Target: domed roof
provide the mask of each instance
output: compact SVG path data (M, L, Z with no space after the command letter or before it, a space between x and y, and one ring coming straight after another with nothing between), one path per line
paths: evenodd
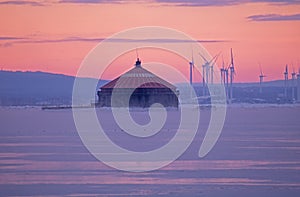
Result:
M138 58L135 65L135 67L122 75L109 82L101 87L101 89L123 88L169 88L175 90L176 88L175 86L166 81L154 74L147 70L141 66L141 62Z

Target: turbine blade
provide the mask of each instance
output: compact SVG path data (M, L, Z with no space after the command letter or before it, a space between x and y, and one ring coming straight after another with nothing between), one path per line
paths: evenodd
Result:
M206 63L208 63L207 59L200 53L198 53Z
M259 63L260 74L263 75L261 64Z
M193 47L192 50L192 61L194 67L194 60L193 51Z
M222 65L223 71L225 69L225 65L223 55L222 56Z
M232 66L234 66L233 57L233 52L231 47L231 62Z

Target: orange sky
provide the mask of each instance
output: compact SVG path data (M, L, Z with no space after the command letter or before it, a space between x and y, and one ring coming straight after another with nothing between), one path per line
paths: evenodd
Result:
M85 41L76 38L105 38L125 29L142 26L161 26L173 28L183 32L198 40L215 40L219 42L203 44L212 56L221 50L225 62L229 62L229 50L233 47L237 72L236 81L258 81L259 69L258 62L260 62L267 80L282 78L285 64L289 64L292 70L292 63L297 71L300 64L300 3L280 5L269 3L242 3L234 5L216 6L180 6L170 3L166 5L150 1L135 1L111 4L105 3L86 4L82 3L58 3L58 1L35 1L44 5L33 5L26 0L21 3L5 1L0 1L0 68L7 70L19 70L42 71L75 75L83 58L99 42ZM117 60L111 66L110 72L104 78L112 78L122 71L126 66L121 69L117 64L126 64L128 69L133 64L135 56L131 58ZM256 15L267 15L276 14L280 17L259 21L252 21L246 17ZM189 67L187 61L185 65L174 65L175 67L184 66L180 68L187 75ZM164 62L173 64L172 57L167 55ZM146 51L144 61L153 61ZM143 49L139 55L143 60ZM220 67L221 57L218 62Z

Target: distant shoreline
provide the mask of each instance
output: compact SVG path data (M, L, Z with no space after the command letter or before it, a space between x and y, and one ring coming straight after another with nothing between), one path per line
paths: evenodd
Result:
M26 105L22 106L0 106L0 109L31 109L50 110L57 110L76 109L84 109L95 108L93 107L95 106L87 105L80 106L62 105L45 106L29 105ZM231 104L223 105L227 108L276 108L287 107L289 108L300 107L300 103L290 104L260 104L242 103L233 103L235 104ZM197 105L202 109L208 109L214 107L211 105L207 105L203 104L201 105ZM95 107L97 109L105 110L109 110L112 108L106 107ZM148 108L132 108L129 110L148 110ZM195 105L192 106L196 107Z

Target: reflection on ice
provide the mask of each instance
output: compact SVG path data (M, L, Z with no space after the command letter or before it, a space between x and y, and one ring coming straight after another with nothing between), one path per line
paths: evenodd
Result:
M299 175L300 165L300 135L299 108L278 108L273 116L274 108L260 108L250 109L234 107L228 111L228 116L221 136L216 146L205 158L200 159L197 155L202 139L208 114L205 110L201 115L202 123L195 140L184 154L178 160L163 168L155 171L140 173L132 173L116 170L105 165L93 157L84 146L74 128L71 112L67 110L51 111L40 111L36 109L0 109L1 122L0 155L0 196L19 196L23 195L36 196L107 196L111 195L120 196L157 196L161 195L174 196L194 196L201 193L205 196L237 196L243 191L245 196L287 195L294 196L300 192L300 179ZM173 134L174 125L171 125L171 129L155 138L153 146L165 143L169 138L165 138L169 133ZM129 147L136 148L150 145L153 141L134 146L131 140L117 135L113 136L116 141L126 139L123 143ZM140 162L142 166L152 165L148 162ZM132 165L132 162L128 161L124 165ZM27 121L22 122L22 117Z

